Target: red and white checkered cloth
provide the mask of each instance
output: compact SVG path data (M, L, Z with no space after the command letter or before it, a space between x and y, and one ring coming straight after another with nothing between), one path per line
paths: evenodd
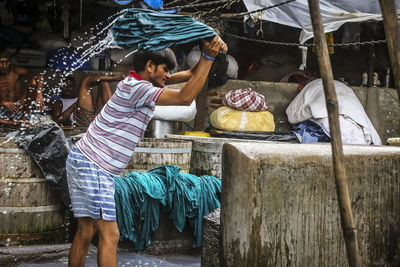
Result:
M223 104L228 107L238 110L250 111L252 112L269 110L265 100L264 96L254 91L250 88L245 89L238 89L229 91L225 96L223 100Z

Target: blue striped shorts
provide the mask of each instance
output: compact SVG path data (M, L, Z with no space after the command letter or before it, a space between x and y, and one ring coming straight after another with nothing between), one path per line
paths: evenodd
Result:
M69 154L66 163L67 178L73 213L74 211L74 217L90 217L94 219L99 219L101 218L108 221L116 221L116 214L114 197L115 185L113 177L93 163L75 146Z

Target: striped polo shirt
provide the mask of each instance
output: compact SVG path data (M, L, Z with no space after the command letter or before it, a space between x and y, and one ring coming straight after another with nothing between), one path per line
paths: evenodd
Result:
M113 175L120 175L132 156L136 146L140 140L149 122L154 114L155 103L162 92L164 88L154 87L150 82L143 80L136 72L131 72L131 74L118 84L115 92L89 127L85 135L78 141L77 146L88 159L107 172Z

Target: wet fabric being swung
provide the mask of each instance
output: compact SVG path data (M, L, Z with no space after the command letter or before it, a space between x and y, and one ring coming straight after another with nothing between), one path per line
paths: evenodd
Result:
M124 177L115 177L115 200L118 226L122 238L128 239L135 244L135 249L142 250L150 245L153 233L157 230L159 223L160 205L162 205L178 231L183 231L187 220L193 229L195 240L193 246L198 248L201 244L202 224L203 216L213 211L220 206L221 181L219 177L205 176L198 177L194 175L181 172L178 166L170 165L168 166L161 166L146 173L131 172Z
M131 8L125 10L123 14L116 21L110 30L116 45L124 49L153 50L160 50L174 45L187 43L202 39L206 39L210 41L217 33L211 28L189 16L169 14L165 14L152 10Z

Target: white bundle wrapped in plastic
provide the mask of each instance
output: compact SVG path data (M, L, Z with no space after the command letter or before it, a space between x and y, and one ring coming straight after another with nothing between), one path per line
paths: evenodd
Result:
M339 121L341 132L341 136L343 144L368 144L380 145L381 141L377 132L365 111L362 105L352 89L343 83L335 80L334 85L338 100ZM311 120L319 125L326 134L330 136L328 115L323 84L321 79L316 79L306 85L289 105L286 110L289 123L296 124L303 122L307 120Z
M196 106L196 102L194 101L193 101L190 106L160 106L156 105L155 108L154 115L153 119L160 120L173 121L188 122L193 120L194 119L197 112Z

